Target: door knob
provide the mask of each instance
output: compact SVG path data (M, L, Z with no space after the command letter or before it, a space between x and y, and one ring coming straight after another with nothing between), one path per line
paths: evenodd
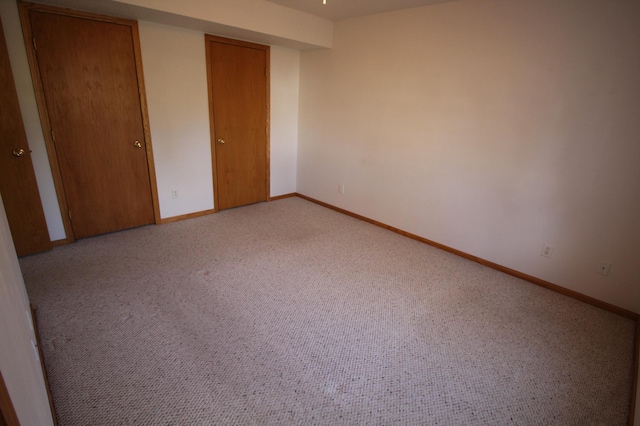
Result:
M21 148L19 149L17 149L13 150L12 154L16 157L20 157L24 156L25 152L25 150Z
M226 142L222 139L217 139L217 142L220 144L225 144Z
M134 146L137 148L142 148L142 144L137 140L134 142Z

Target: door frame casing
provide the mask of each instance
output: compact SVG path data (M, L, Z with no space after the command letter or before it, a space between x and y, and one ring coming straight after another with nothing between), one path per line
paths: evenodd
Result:
M212 162L213 182L214 212L219 212L217 163L216 152L215 129L213 91L213 72L211 64L211 55L210 42L215 42L249 48L261 50L265 51L265 58L266 66L265 73L266 85L265 110L266 154L265 158L266 164L266 201L271 200L270 191L270 46L264 45L205 34L205 43L207 75L210 133L210 142Z
M0 420L0 424L5 424L8 426L18 426L20 425L18 417L12 402L1 372L0 373Z
M25 129L14 77L2 22L0 22L0 61L2 65L2 105L7 111L3 113L2 126L3 140L0 144L3 151L16 153L15 149L23 149L22 157L16 161L16 157L3 155L1 163L13 172L2 176L0 184L0 192L3 198L6 215L10 227L14 245L18 256L23 256L50 250L52 245L33 164L33 160ZM7 123L7 118L11 120L11 124Z
M137 83L145 145L155 224L159 224L161 221L156 177L147 104L138 27L138 21L79 11L40 4L18 1L19 10L31 76L33 83L37 106L57 197L66 237L64 243L71 243L75 241L69 210L58 159L53 138L51 125L38 63L29 16L30 11L35 11L117 24L130 27L132 35L133 53L135 62Z

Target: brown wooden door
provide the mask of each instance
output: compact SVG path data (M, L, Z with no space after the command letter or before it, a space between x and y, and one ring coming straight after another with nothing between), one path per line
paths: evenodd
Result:
M51 244L39 194L30 153L24 128L4 35L0 22L0 174L0 189L17 254L21 256L51 249Z
M20 424L12 402L7 388L2 375L0 371L0 426L19 426Z
M268 128L268 67L269 47L207 36L207 55L210 92L210 99L212 107L212 148L214 159L214 185L216 209L226 209L268 200Z
M0 426L19 426L20 424L12 402L7 388L2 375L0 371Z
M56 155L74 238L81 238L153 223L154 211L136 66L132 27L116 23L40 11L29 10L29 20L34 41L37 63Z

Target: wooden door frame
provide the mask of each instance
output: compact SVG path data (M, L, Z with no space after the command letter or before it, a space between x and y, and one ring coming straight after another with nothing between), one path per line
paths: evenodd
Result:
M43 86L38 64L34 40L29 17L29 11L36 11L123 25L131 28L133 43L133 48L144 137L155 224L161 223L157 185L146 96L137 21L78 11L22 1L18 1L20 16L30 70L36 98L38 110L52 173L58 201L66 236L65 243L73 243L75 239L69 213L68 203L66 197L58 159L53 138Z
M0 420L3 420L5 423L0 422L0 424L5 424L8 426L19 426L19 421L15 409L13 405L7 388L1 373L0 371Z
M266 78L265 118L266 124L266 167L265 171L266 175L266 201L270 201L270 95L270 46L231 39L205 34L205 43L207 75L210 133L210 142L212 162L213 182L214 212L219 212L218 184L218 180L216 154L215 127L214 117L213 86L212 82L213 72L211 64L211 55L210 42L217 42L232 45L251 48L265 51L266 71L265 80Z
M25 130L23 117L20 108L16 85L3 26L0 21L0 45L3 81L3 107L6 107L8 116L13 118L15 134L5 135L9 140L3 142L2 150L15 153L15 149L24 149L24 155L18 162L10 161L16 165L16 176L11 176L9 188L6 181L9 176L4 176L0 191L3 192L5 210L11 231L14 245L18 256L22 256L50 250L52 245L39 191L33 163L33 159ZM18 178L22 182L11 182ZM8 89L5 94L4 88ZM2 163L7 164L5 159Z

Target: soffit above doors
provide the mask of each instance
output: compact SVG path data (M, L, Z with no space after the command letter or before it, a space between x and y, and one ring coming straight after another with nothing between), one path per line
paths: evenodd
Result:
M338 21L351 18L380 13L425 6L438 3L450 2L456 0L326 0L326 3L321 0L264 0L266 1L305 12L317 16L334 21Z
M211 34L268 45L274 45L302 50L332 47L333 23L329 20L287 7L282 6L262 0L83 0L38 0L38 2L83 11L130 19L140 20L189 29Z

